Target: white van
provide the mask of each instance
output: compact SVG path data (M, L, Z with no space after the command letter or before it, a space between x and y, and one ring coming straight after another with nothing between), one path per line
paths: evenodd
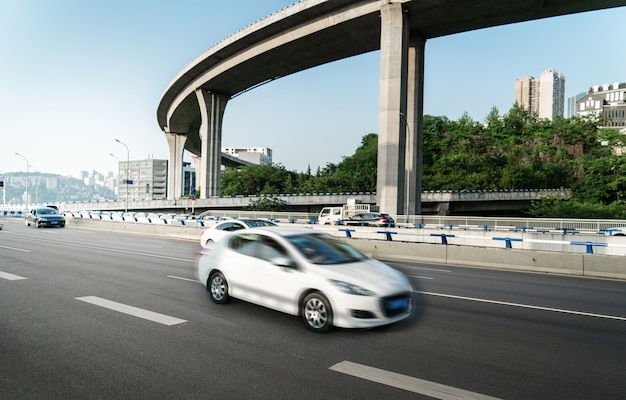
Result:
M342 220L342 207L324 207L320 212L318 218L318 224L322 225L333 224L337 221Z

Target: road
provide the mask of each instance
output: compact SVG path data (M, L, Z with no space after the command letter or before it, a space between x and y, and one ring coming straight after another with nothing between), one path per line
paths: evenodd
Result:
M523 273L419 263L389 263L409 276L415 291L416 314L409 320L395 325L369 330L335 330L328 334L309 333L298 318L237 301L221 307L211 302L203 286L196 280L195 267L199 244L193 241L55 228L47 229L26 228L21 221L4 219L5 227L0 232L0 399L9 399L321 399L626 399L626 282Z

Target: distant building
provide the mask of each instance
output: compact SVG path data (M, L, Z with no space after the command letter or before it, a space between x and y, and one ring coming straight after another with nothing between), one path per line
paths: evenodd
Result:
M196 186L196 178L195 169L192 167L190 162L183 162L183 189L182 194L193 194Z
M576 115L582 116L594 114L603 117L602 127L609 128L614 128L626 133L626 83L615 83L611 84L596 85L590 88L587 93L576 101Z
M222 152L239 158L244 161L259 165L268 165L272 163L272 149L265 147L222 147Z
M573 117L577 115L577 102L587 94L585 92L581 92L576 95L569 98L568 101L568 115L566 115L570 118Z
M129 201L160 199L167 198L167 180L168 160L147 159L145 160L132 160L128 162L124 161L119 161L119 173L118 200L126 199L127 195Z
M532 113L538 114L539 110L539 98L538 94L539 88L538 80L530 76L524 78L516 79L515 84L515 102L523 108L530 111Z
M515 80L515 102L532 113L536 113L540 118L552 120L554 116L564 116L565 100L565 76L552 69L549 69L542 72L539 78L535 78L531 76Z

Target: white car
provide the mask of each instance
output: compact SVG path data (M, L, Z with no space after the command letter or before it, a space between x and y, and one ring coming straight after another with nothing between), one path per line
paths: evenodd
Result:
M274 226L278 225L266 219L254 218L242 218L240 219L231 219L219 222L213 226L204 230L201 236L200 242L202 247L206 247L209 243L218 242L230 233L238 230L256 227L270 226Z
M221 242L211 245L204 249L198 263L198 276L201 283L206 286L212 301L218 304L224 304L232 297L290 314L301 316L308 328L318 332L326 332L333 326L345 328L368 328L397 322L410 316L412 311L412 287L404 274L377 260L369 258L342 241L326 233L306 228L284 227L268 227L243 230L231 234Z

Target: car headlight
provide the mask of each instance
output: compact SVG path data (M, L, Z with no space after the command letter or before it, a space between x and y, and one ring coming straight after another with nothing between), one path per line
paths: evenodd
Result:
M363 288L357 285L352 284L347 282L336 280L331 279L330 282L336 286L340 290L345 293L349 294L365 296L373 296L376 294L369 290Z

